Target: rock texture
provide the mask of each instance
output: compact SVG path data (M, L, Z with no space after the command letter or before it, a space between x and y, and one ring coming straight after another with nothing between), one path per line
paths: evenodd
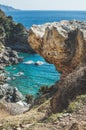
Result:
M68 109L67 108L70 102L76 98L76 96L84 94L86 94L86 67L81 67L77 70L76 70L68 75L63 79L61 79L61 80L57 85L56 83L56 87L58 87L58 91L54 95L51 100L51 110L53 113L60 112L64 109Z
M38 53L45 58L46 61L55 65L56 69L62 74L60 82L55 85L58 89L58 90L51 100L51 109L53 113L55 113L64 109L68 107L69 102L76 98L76 96L82 94L86 94L86 51L86 22L82 22L74 20L72 21L64 21L52 23L49 23L42 25L35 26L37 25L32 26L29 32L29 35L28 40L33 49Z
M9 85L7 84L3 84L5 85L0 85L0 106L3 106L4 107L6 112L7 112L11 115L16 115L21 114L29 110L30 106L30 103L29 106L26 102L22 101L24 100L24 96L19 92L17 88L9 87ZM0 110L2 110L1 107Z
M0 85L0 99L5 97L6 101L9 102L17 102L24 99L23 95L21 94L17 88L13 88L8 85L9 84L3 84L5 85Z
M30 31L29 32L29 40L28 40L30 44L34 50L45 58L49 63L53 63L56 67L59 72L66 74L72 72L76 67L83 63L83 64L86 63L86 28L86 22L72 21L62 21L59 23L49 23L42 25L35 26L35 25L31 27Z
M13 50L9 47L7 47L3 46L3 47L0 54L0 67L14 64L17 64L22 61L22 58L19 58L17 52Z

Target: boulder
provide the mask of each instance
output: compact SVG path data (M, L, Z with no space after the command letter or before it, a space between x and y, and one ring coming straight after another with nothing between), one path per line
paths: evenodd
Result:
M13 89L12 98L13 103L14 102L19 102L17 101L23 100L23 95L19 92L17 88L15 88Z
M21 92L18 92L20 91L16 88L13 88L8 85L9 84L3 84L5 85L0 85L0 98L1 100L4 96L7 102L17 102L24 99L23 94L22 96Z
M7 95L8 92L10 93L10 95L12 94L12 89L11 88L9 89L8 84L0 85L0 99ZM10 90L10 91L9 91Z

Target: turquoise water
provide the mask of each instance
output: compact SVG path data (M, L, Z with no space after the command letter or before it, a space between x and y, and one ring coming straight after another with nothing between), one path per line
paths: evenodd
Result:
M43 61L44 63L45 64L38 66L33 65L35 64L28 64L20 63L20 64L8 67L5 69L8 71L8 75L11 79L7 81L11 86L16 87L24 94L31 94L36 95L40 86L47 85L49 86L53 84L58 80L60 79L60 75L59 74L55 69L54 65L51 65L45 62L43 58L38 55L37 54L33 55L22 53L23 54L19 54L24 57L24 61L28 61L31 60L35 62L38 61ZM86 11L19 11L17 12L7 12L7 15L9 15L13 16L14 21L22 23L26 28L30 28L33 24L42 24L47 22L51 22L65 20L74 20L72 19L81 20L86 20Z
M19 55L24 57L24 61L23 62L16 65L11 66L7 67L6 66L6 70L8 73L7 75L11 78L9 79L8 77L8 82L12 87L16 87L24 94L29 94L36 95L36 94L38 91L41 85L42 86L49 85L47 86L53 85L58 79L59 81L60 75L56 70L54 66L55 65L51 65L46 62L45 61L44 59L37 54L27 54L23 53ZM42 61L43 63L43 64L38 66L34 64L36 62L38 61ZM28 64L25 63L28 61L33 61L34 63Z

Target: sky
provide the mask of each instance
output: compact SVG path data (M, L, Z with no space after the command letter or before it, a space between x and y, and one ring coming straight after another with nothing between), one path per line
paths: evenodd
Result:
M0 4L8 5L13 7L17 9L28 10L86 10L86 0L0 0Z

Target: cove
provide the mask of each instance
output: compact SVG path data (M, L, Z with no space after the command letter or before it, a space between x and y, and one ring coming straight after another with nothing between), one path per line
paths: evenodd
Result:
M20 63L16 65L6 67L7 75L8 79L7 80L8 84L12 87L17 87L21 93L25 95L27 94L31 94L35 96L36 95L38 91L41 86L49 86L53 85L56 81L60 80L60 75L56 70L53 64L50 64L45 61L42 57L37 54L20 53L19 52L19 56L24 58L23 62ZM38 65L34 64L37 62L41 62L43 64Z

